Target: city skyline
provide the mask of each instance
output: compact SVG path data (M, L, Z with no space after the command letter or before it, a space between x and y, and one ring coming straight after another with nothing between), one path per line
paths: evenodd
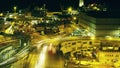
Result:
M13 6L17 6L18 10L23 9L29 8L34 9L32 8L37 6L40 7L44 4L46 4L46 9L47 7L48 11L57 11L62 10L62 9L67 7L70 6L74 7L75 9L78 8L79 2L79 0L23 0L25 1L21 0L0 0L0 9L1 7L0 11L12 11L13 10ZM116 10L119 10L119 2L116 0L117 1L113 0L115 1L111 0L84 0L86 6L87 5L92 3L105 4L109 7L108 8Z

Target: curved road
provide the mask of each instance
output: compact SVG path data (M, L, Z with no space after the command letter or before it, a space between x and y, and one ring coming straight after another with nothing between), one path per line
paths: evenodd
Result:
M63 57L61 56L56 53L55 46L53 46L59 43L57 42L56 44L55 42L60 39L54 38L52 39L48 39L42 40L38 42L34 45L32 46L36 46L36 50L35 48L33 51L29 53L29 55L17 62L12 65L11 68L63 68L64 66L64 64Z

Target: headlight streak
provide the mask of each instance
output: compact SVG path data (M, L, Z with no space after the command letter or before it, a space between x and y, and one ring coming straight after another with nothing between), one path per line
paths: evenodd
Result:
M46 57L46 53L48 48L48 46L44 46L41 52L40 53L38 60L35 66L35 68L44 68L45 61Z

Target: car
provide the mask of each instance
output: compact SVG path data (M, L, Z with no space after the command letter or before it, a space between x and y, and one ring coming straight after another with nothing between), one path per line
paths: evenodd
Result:
M51 55L56 53L56 49L55 48L52 44L51 42L48 48L48 53Z

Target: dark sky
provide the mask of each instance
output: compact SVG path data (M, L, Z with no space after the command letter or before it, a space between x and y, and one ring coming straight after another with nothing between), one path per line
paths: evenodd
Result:
M46 8L50 11L54 11L59 10L65 8L69 6L71 6L75 8L79 7L78 6L79 0L0 0L0 11L7 11L12 10L12 7L16 5L18 8L18 9L22 9L27 8L30 6L31 8L35 6L41 6L45 3L46 4ZM104 4L104 3L108 5L110 7L108 8L116 9L120 9L119 7L120 5L119 4L119 0L85 0L85 4L93 3L97 3Z
M108 8L115 10L114 9L120 10L120 6L119 8L120 4L120 0L85 0L86 4L91 3L97 3L101 4L105 4L109 7Z

